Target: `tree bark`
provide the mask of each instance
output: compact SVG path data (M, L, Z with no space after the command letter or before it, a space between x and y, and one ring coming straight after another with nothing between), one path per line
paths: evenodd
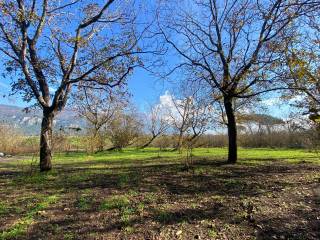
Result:
M51 170L52 166L51 159L52 161L52 135L53 121L54 115L52 111L45 109L43 111L43 117L41 126L40 141L40 171L47 171Z
M103 152L104 150L104 140L102 135L103 134L98 131L100 130L97 130L97 134L96 134L95 138L98 137L97 142L98 140L97 149L95 153Z
M178 137L177 147L176 145L175 151L176 150L180 151L178 152L181 153L181 150L183 142L183 133L181 130Z
M146 143L142 146L141 145L140 149L143 149L149 146L157 137L157 135L153 135L155 136L151 136L153 137Z
M237 159L237 132L236 121L234 113L234 111L231 98L226 98L225 96L224 100L224 104L228 122L227 124L228 130L228 163L232 163L232 164L236 163Z

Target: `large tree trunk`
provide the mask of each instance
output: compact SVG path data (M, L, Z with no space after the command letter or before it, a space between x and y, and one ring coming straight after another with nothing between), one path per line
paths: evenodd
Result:
M181 130L178 138L178 141L176 149L177 150L179 151L180 154L182 152L181 149L182 151L181 147L182 149L183 139L183 133Z
M103 152L104 150L104 140L102 135L99 131L98 129L97 132L95 135L95 141L97 141L97 149L95 153Z
M227 124L228 130L228 162L234 164L232 163L236 163L237 159L237 134L236 121L232 104L232 99L228 98L224 98L224 104L228 122Z
M52 136L53 120L54 116L53 112L50 111L45 109L44 111L43 109L43 117L41 126L40 141L40 171L47 171L51 170L52 166L51 159L52 161Z

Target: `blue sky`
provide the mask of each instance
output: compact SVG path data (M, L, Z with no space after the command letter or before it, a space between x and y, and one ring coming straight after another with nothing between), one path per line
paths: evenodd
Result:
M143 108L146 104L155 102L159 99L160 95L163 95L168 88L168 84L165 81L157 79L157 78L146 71L142 69L136 69L133 74L128 81L128 85L129 91L132 95L133 101L139 108ZM21 96L17 94L13 96L9 96L10 90L11 89L10 84L10 80L6 79L2 76L0 76L0 104L4 104L20 106L25 107L30 104L23 102ZM0 67L0 71L2 70Z
M154 76L146 71L142 69L136 69L136 70L128 82L128 86L129 90L132 95L134 103L140 108L141 108L145 107L143 106L149 103L153 103L157 101L161 95L163 95L165 92L169 87L167 82L163 80L158 79Z
M136 69L128 81L128 90L132 95L132 99L134 103L138 108L142 110L150 103L154 103L159 101L160 96L165 95L165 92L169 90L170 92L170 86L169 82L164 81L157 78L146 71L142 69ZM278 98L280 97L275 94L270 94L266 99L262 101L262 105L266 107L266 111L264 113L284 118L288 118L291 110L287 103L285 103ZM17 94L13 96L8 96L10 92L10 81L0 76L0 104L5 104L18 106L25 107L30 105L22 100L21 96Z
M158 100L160 95L163 95L168 88L167 84L163 81L156 78L146 71L142 69L135 69L134 73L130 77L128 84L129 91L132 95L133 101L140 109L144 107L147 103L154 102ZM4 104L20 106L25 107L31 105L30 103L23 102L22 98L18 93L14 96L9 96L10 90L10 79L6 79L0 74L0 104ZM143 1L137 1L135 6L139 7L139 11L146 12L146 9L151 9L153 5L151 3L147 3ZM141 15L145 18L141 20L140 18L141 22L147 22L151 19L146 19L144 14ZM4 72L4 66L0 66L0 73ZM152 15L147 15L152 19ZM2 59L0 55L0 63ZM100 1L101 4L105 1ZM141 24L142 28L145 25Z
M134 73L133 73L128 82L128 87L129 91L132 95L133 102L138 108L142 109L149 103L153 103L158 101L160 96L164 95L167 90L170 90L170 84L164 80L160 80L146 71L142 69L135 69ZM10 90L10 80L6 79L0 75L0 104L4 104L15 105L25 107L30 105L30 104L23 102L21 96L17 94L17 95L8 97ZM270 97L266 100L265 104L267 108L266 113L271 114L275 116L287 117L289 110L288 105L278 100L276 95L270 95ZM167 56L168 59L170 59L170 64L178 60L172 53L171 57ZM0 66L0 71L3 72L3 67Z

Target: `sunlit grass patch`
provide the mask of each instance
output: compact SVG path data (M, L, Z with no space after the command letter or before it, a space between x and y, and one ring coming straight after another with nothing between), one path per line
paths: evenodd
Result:
M103 200L101 204L99 209L102 210L109 210L116 209L120 210L125 208L129 206L130 204L130 199L125 195L121 195L117 196L114 196Z
M220 202L221 203L225 200L225 196L219 195L212 195L211 198L213 200L216 202Z
M121 223L123 227L126 227L130 225L130 222L132 218L135 214L136 213L136 209L134 207L126 206L128 207L121 208L120 213L120 217Z
M33 224L35 215L41 211L42 211L48 207L48 206L57 202L59 198L59 196L55 195L49 195L51 196L46 196L42 198L42 200L34 205L29 205L26 213L23 217L18 220L13 224L12 224L10 228L0 233L0 239L8 239L17 238L23 235L27 230L29 226Z
M11 228L1 233L0 234L0 239L6 239L19 238L17 237L24 235L27 230L28 226L30 226L33 222L34 221L32 217L31 216L27 216L20 219L11 226Z
M158 197L159 197L157 193L151 192L149 192L145 194L143 200L144 202L149 203L153 203L157 201Z
M217 239L218 235L217 231L214 229L208 229L208 234L210 238L210 239L215 240L213 239Z
M147 148L142 150L134 148L126 148L120 152L106 151L95 154L89 154L81 152L57 153L53 155L53 165L69 166L74 168L99 169L106 169L115 166L129 167L140 162L146 165L154 166L163 163L169 164L180 163L184 160L186 153L184 150L181 154L179 152L170 150L159 152L159 148ZM320 155L315 152L309 151L302 149L280 149L258 148L239 148L238 151L239 159L238 163L245 165L254 165L267 164L271 161L283 161L291 163L298 163L305 161L316 164L320 164ZM196 159L203 158L218 161L226 161L227 157L227 148L195 148L192 153ZM5 162L5 168L14 167L29 169L33 162L33 168L37 166L38 157L23 157L24 160ZM41 176L38 175L28 180L31 183L41 182ZM4 163L0 163L0 168L4 167ZM55 176L52 173L50 175Z
M158 164L164 162L173 163L175 162L180 163L184 158L186 154L183 150L181 154L176 151L162 151L159 153L159 148L148 148L141 150L134 148L127 148L120 152L102 152L97 154L89 155L85 153L80 153L60 154L56 156L55 160L58 164L81 162L92 162L94 166L102 168L108 166L108 163L114 163L116 162L122 166L129 166L133 163L132 161L149 161L144 163L149 165ZM240 164L251 165L255 165L266 164L271 161L278 160L297 162L304 160L320 164L320 158L319 154L302 149L280 149L258 148L238 148L239 162ZM193 153L195 158L203 157L211 159L226 161L227 157L227 148L194 148Z
M101 210L99 211L117 210L122 228L128 233L129 232L133 232L134 230L133 228L131 229L130 223L132 219L136 214L138 212L143 211L144 206L142 207L138 204L137 206L131 201L127 195L117 195L119 196L114 196L103 200L100 205L99 209Z
M6 202L0 201L0 215L1 215L5 214L9 212L9 206Z
M69 233L64 233L63 238L64 236L64 240L72 240L76 238L75 234L71 232L67 232Z
M318 155L312 152L293 149L239 149L239 161L235 164L226 164L227 148L201 148L193 150L195 164L192 171L182 171L185 152L162 151L159 156L159 150L154 148L139 150L130 148L120 152L104 152L96 154L76 153L55 154L53 160L53 171L40 174L36 168L31 173L28 166L21 167L18 163L0 163L0 171L4 171L4 176L1 180L2 196L0 203L0 221L6 221L5 229L0 238L25 238L32 234L37 235L39 230L36 226L54 218L61 225L60 219L68 219L59 227L48 224L44 228L47 232L42 235L46 237L56 235L61 239L88 239L91 235L70 233L74 228L97 229L111 227L110 234L118 233L129 238L141 232L142 228L153 226L158 229L164 226L177 230L185 220L188 225L196 228L193 221L198 221L202 232L201 239L208 239L208 229L203 227L198 219L216 219L221 216L243 222L246 218L246 211L241 210L239 200L247 199L250 194L256 196L256 201L265 200L261 204L269 204L281 197L286 201L290 199L284 194L293 194L298 181L302 184L316 183L320 178L317 165L310 165L319 162ZM51 199L49 205L46 202L46 194L51 195L59 193L57 200ZM217 240L221 238L221 224L218 220L216 230ZM303 196L309 194L308 189L295 196L304 202ZM109 237L108 233L102 233L97 230L95 238ZM231 204L231 214L227 211ZM75 221L68 220L71 215ZM186 230L183 229L182 240ZM57 203L61 195L61 201Z

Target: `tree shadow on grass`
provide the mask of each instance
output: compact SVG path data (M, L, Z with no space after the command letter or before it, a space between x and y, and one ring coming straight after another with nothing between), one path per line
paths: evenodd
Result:
M301 239L316 240L320 239L320 220L316 210L308 211L300 209L296 209L285 216L265 218L258 221L257 224L261 227L257 229L257 238L269 240L277 238L282 239Z
M117 164L113 163L109 164L107 168L100 167L94 168L88 165L88 163L65 164L57 166L54 173L38 173L34 176L30 176L23 172L12 172L8 171L0 174L0 180L9 178L15 180L14 184L26 187L32 190L36 187L54 191L63 188L67 191L95 188L105 188L111 190L120 190L131 189L138 190L143 186L144 189L153 189L153 186L160 186L170 193L175 195L209 193L222 195L237 196L241 195L256 196L267 191L274 191L295 185L272 177L279 175L300 173L302 168L306 171L311 171L317 168L315 166L305 165L295 165L291 166L283 165L263 165L252 167L225 164L225 161L213 161L205 160L196 162L195 168L199 167L209 169L209 172L201 173L185 172L181 171L183 164L178 162L165 162L158 164L151 160L140 160L138 161L130 161L139 164ZM210 169L217 170L210 173ZM53 180L50 176L54 176Z
M244 219L240 220L235 218L235 209L239 211L239 199L264 196L268 194L282 194L283 189L296 187L298 179L289 181L284 178L293 175L299 175L320 169L320 167L306 164L292 165L275 164L255 166L225 165L223 161L196 160L195 171L185 172L181 170L183 163L166 161L158 163L153 159L129 161L125 164L121 161L108 163L107 167L92 168L91 163L59 164L53 173L46 173L36 174L32 181L27 181L28 177L24 178L19 182L16 178L25 176L25 172L5 172L0 177L0 183L8 178L17 180L10 188L17 189L5 197L15 196L18 191L22 195L37 191L47 194L53 194L68 195L70 199L62 200L71 202L75 200L70 198L79 196L86 190L92 191L89 195L99 201L105 197L110 197L115 192L126 195L130 190L135 190L140 197L152 192L160 198L151 204L146 204L148 214L141 216L135 214L125 224L119 215L112 215L108 212L100 213L97 207L84 211L74 208L66 211L59 206L57 208L61 218L50 220L39 217L37 223L32 225L28 236L37 236L43 234L50 240L50 234L57 234L54 229L48 231L48 226L59 225L63 232L75 232L81 238L91 233L104 234L111 232L120 232L123 226L135 227L143 232L146 227L157 233L159 227L178 224L185 222L192 224L198 221L216 219L226 224L233 224L240 227L245 226L257 230L258 238L265 239L272 235L294 238L294 233L301 232L299 236L307 236L312 240L317 230L307 226L311 218L317 217L309 212L297 210L288 216L277 216L257 218L256 225L252 225ZM185 205L193 201L200 201L211 196L217 196L228 201L222 202L211 199L199 206L193 207ZM293 223L299 218L307 222L299 225ZM165 204L171 204L173 208L160 208ZM286 226L282 226L285 221L293 224ZM314 199L305 199L306 204ZM153 221L156 225L150 225ZM262 228L255 226L260 224ZM99 221L103 221L102 225Z
M288 215L276 217L257 218L255 222L250 222L245 218L238 219L232 205L226 203L212 202L206 205L195 208L188 207L173 209L167 209L152 207L148 209L148 214L143 216L135 216L125 223L118 217L107 220L104 219L103 224L88 224L92 221L89 213L78 214L76 220L79 223L85 223L80 227L76 224L70 226L71 222L57 221L50 221L44 224L40 222L33 226L34 232L34 237L40 229L46 230L45 226L59 223L61 230L74 232L78 235L79 239L84 238L93 233L99 236L104 234L115 233L118 237L121 236L121 230L125 227L131 227L141 234L147 236L150 232L159 233L159 230L165 226L171 226L179 224L186 223L193 226L205 220L209 222L213 220L221 222L224 225L234 226L241 229L245 229L250 228L253 235L258 239L307 239L314 240L319 239L319 222L316 218L317 213L313 211L307 211L299 209L294 209ZM121 239L119 238L107 238L110 239ZM220 229L215 231L224 231ZM209 226L203 226L206 228Z

